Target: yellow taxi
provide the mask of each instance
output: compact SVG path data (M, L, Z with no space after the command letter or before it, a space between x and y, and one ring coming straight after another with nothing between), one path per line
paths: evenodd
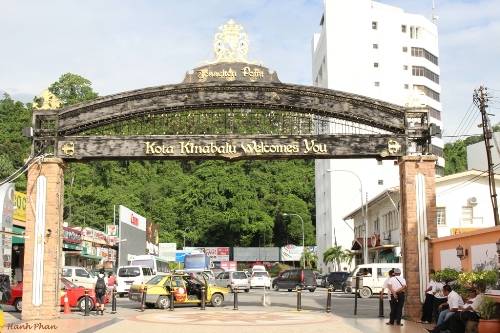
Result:
M141 302L144 288L146 286L145 307L152 308L166 309L170 307L171 297L171 293L173 293L174 299L174 305L185 304L190 304L197 305L201 304L201 290L203 285L205 288L205 302L215 307L219 307L223 305L225 295L229 294L229 289L223 287L219 287L208 282L208 278L200 274L196 275L194 274L178 273L174 272L166 275L158 275L154 277L145 284L136 284L131 286L129 292L129 299L133 301Z

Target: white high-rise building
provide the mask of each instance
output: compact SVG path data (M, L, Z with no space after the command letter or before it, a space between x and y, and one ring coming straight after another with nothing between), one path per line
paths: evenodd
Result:
M419 107L424 105L429 111L429 122L442 127L439 78L438 35L436 25L424 16L406 13L403 9L368 0L324 0L324 12L320 22L321 31L313 36L313 81L316 86L363 95L403 106ZM379 161L375 159L316 160L316 237L320 262L322 262L322 253L328 248L336 244L350 250L354 237L354 230L342 220L361 204L360 181L363 188L363 200L373 197L390 187L399 186L399 168L393 161ZM443 141L434 137L429 151L439 156L437 173L441 174L444 164L442 157ZM356 238L364 238L364 230L357 230ZM331 125L328 131L335 134L335 125ZM329 269L323 266L324 271Z

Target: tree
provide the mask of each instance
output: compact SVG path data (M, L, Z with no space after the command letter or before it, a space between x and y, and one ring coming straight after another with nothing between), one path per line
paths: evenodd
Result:
M343 260L344 256L344 251L343 251L341 246L333 246L326 250L323 254L323 261L325 265L330 264L328 263L333 263L336 270L340 270L341 268L341 261Z
M315 253L311 251L307 248L305 248L301 257L301 262L305 263L304 264L304 268L311 269L316 269L317 267L317 263L318 259Z
M98 97L98 93L94 92L91 86L93 84L89 80L79 75L70 73L64 74L55 82L49 87L49 91L59 98L61 100L62 106L67 106L75 104L81 102L92 100Z

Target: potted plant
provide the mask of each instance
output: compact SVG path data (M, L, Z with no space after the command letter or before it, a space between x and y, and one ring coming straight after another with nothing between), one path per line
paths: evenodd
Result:
M499 304L492 298L484 295L478 310L480 314L480 319L478 327L478 333L496 333L500 332L500 317Z
M442 282L446 284L450 284L450 282L455 281L458 279L460 273L456 270L451 268L445 268L445 269L438 271L435 272L434 277L438 282Z
M461 272L458 277L457 282L461 285L467 288L471 288L473 287L478 289L481 293L485 292L487 288L494 286L497 281L497 274L498 274L496 270L478 270L480 271L465 272Z

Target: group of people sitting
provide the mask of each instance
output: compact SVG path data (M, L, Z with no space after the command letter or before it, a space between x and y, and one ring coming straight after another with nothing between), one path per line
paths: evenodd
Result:
M454 333L464 333L466 325L468 321L479 321L478 307L481 301L481 296L476 289L470 289L468 297L465 302L459 294L452 289L450 285L434 281L434 270L430 271L430 282L426 292L426 298L423 305L421 323L429 324L432 320L433 316L437 318L436 327L426 330L430 332L437 333L448 330Z

